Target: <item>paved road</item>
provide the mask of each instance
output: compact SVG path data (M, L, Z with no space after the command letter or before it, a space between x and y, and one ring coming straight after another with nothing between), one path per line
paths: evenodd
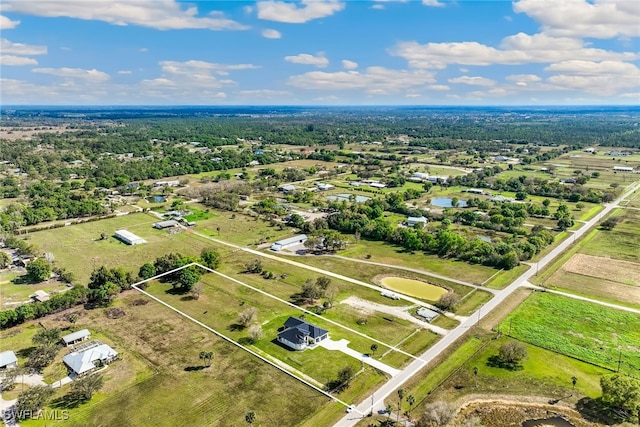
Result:
M410 364L399 374L395 376L377 390L375 391L373 399L369 397L359 403L353 412L344 416L334 427L351 427L358 423L361 417L365 416L371 411L385 410L384 399L393 393L422 368L426 364L432 361L443 352L469 329L505 300L511 294L521 286L527 286L529 279L540 269L545 267L596 224L605 216L618 206L619 202L640 188L640 182L635 184L631 188L612 203L606 204L603 210L574 233L572 237L566 239L549 253L534 264L535 268L531 268L520 276L512 283L498 293L488 302L461 324ZM566 294L566 296L575 297L574 295Z

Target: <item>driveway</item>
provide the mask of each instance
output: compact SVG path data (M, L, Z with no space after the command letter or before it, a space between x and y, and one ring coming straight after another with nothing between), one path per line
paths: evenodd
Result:
M317 344L320 346L331 351L340 351L352 357L362 361L362 362L371 366L392 376L392 377L400 373L400 370L391 367L364 354L358 352L348 347L349 341L345 339L343 339L336 341L330 339L326 339Z
M411 315L411 314L407 311L417 306L392 306L371 302L354 296L350 296L339 303L346 304L358 309L359 308L368 311L375 311L392 315L411 322L423 328L428 329L440 335L445 335L448 331L445 329L420 320Z

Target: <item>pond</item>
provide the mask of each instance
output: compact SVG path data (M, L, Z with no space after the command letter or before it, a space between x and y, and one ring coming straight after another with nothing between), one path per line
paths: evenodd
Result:
M151 203L162 203L166 201L166 198L163 196L156 195L156 196L149 197L148 200Z
M431 200L431 205L446 208L448 208L452 207L452 198L440 197L436 197ZM465 207L466 205L466 201L464 200L460 200L459 198L458 203L458 207Z
M417 280L398 277L386 277L381 279L381 283L387 288L407 295L432 301L436 301L448 291L441 287L433 285Z
M521 427L575 427L575 426L562 417L557 416L551 418L543 419L527 420L522 423Z

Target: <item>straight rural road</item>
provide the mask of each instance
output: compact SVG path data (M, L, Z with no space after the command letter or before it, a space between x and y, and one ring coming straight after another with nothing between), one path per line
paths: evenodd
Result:
M398 374L374 392L373 396L366 399L358 404L353 412L346 414L340 421L336 423L334 427L350 427L356 424L371 411L375 412L385 409L384 399L393 393L427 364L431 362L442 353L473 326L499 305L510 295L521 286L527 286L530 278L560 255L571 245L579 239L589 230L614 209L618 207L618 204L628 196L640 188L640 182L634 185L613 202L605 205L604 209L574 233L572 237L566 239L524 273L508 286L499 292L489 301L466 320L426 351L416 360L412 362ZM568 293L566 296L575 297Z

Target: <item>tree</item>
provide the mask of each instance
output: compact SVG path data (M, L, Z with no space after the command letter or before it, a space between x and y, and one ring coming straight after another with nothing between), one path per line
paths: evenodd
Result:
M212 249L204 249L201 254L201 259L204 265L213 270L217 269L221 263L221 259L220 255L216 250Z
M194 268L188 267L181 271L178 279L178 283L183 290L188 291L192 290L193 286L200 280L200 275Z
M34 282L41 282L49 278L51 272L51 268L50 264L43 259L39 258L30 262L26 268L27 273L27 277Z
M48 386L35 385L31 387L23 392L18 396L17 402L15 408L18 420L22 420L33 417L39 413L42 408L46 405L48 401L54 393L54 389Z
M251 411L245 414L245 421L251 426L252 426L256 419L256 415L255 412Z
M390 421L390 417L392 413L393 409L393 406L389 403L388 405L387 403L385 410L387 414L387 418L388 416L386 423L388 425Z
M420 420L416 423L416 427L439 426L445 426L453 420L456 412L456 406L452 403L446 403L441 401L437 401L429 404L425 407L425 411Z
M578 378L574 376L573 375L571 379L572 383L572 390L575 390L576 385L578 380Z
M156 275L156 269L154 265L149 263L144 263L140 268L138 275L141 279L145 280L150 278Z
M325 276L321 276L316 279L316 283L320 289L325 290L328 288L331 283L331 279Z
M410 414L412 410L412 406L415 404L416 400L414 396L412 395L408 395L406 398L406 400L409 405L409 414Z
M193 299L198 300L204 288L204 286L202 283L198 282L192 287L191 292Z
M637 410L640 405L640 380L632 377L620 374L613 374L615 375L601 377L600 383L602 391L602 400L613 407L624 411L630 414Z
M249 326L251 324L256 322L258 310L254 307L248 307L239 314L238 317L237 323L245 327Z
M500 346L498 357L505 365L510 366L515 366L527 356L527 351L525 345L518 341L510 341Z
M100 390L104 384L104 378L100 375L87 375L73 381L70 392L67 394L66 398L70 401L90 401L94 393Z
M558 221L558 225L557 223L558 229L559 229L563 231L573 226L574 222L572 218L567 216L562 216Z
M32 343L38 345L52 346L56 344L60 339L61 330L57 328L51 328L49 329L42 329L37 332L32 338Z
M550 206L551 202L549 199L544 199L542 202L543 206L546 208L548 208Z
M459 203L459 199L455 197L451 198L451 206L455 208L458 207Z
M0 391L3 392L8 391L13 389L15 385L15 380L20 371L17 367L12 369L5 369L2 376L0 380Z
M612 230L618 223L619 221L619 217L610 217L601 223L601 228L608 231Z
M355 371L352 365L347 365L338 372L337 379L338 384L340 384L342 388L347 388L349 385L355 374Z
M46 367L52 363L57 353L57 348L53 346L40 345L42 346L35 347L30 353L29 358L25 364L28 367L38 372L40 372Z
M249 337L253 343L254 343L261 339L263 334L262 326L258 324L254 324L249 327L248 331Z
M213 352L201 351L199 354L199 356L200 360L207 361L208 361L206 367L211 366L211 362L214 354Z
M578 203L576 204L576 208L579 212L580 211L584 208L584 204L582 203Z
M251 273L260 274L263 270L263 268L262 263L260 259L254 259L246 265L245 270L246 268L246 272Z
M442 295L438 301L436 305L440 308L447 311L453 311L459 303L460 299L458 295L453 291L449 291Z
M401 388L397 390L398 398L399 398L398 405L397 421L399 422L400 414L402 403L402 401L404 397L404 389Z
M3 251L0 251L0 269L3 269L8 267L11 263L11 259L7 253Z
M371 352L372 350L372 355L375 356L375 352L378 350L378 346L377 344L373 344L370 346Z

